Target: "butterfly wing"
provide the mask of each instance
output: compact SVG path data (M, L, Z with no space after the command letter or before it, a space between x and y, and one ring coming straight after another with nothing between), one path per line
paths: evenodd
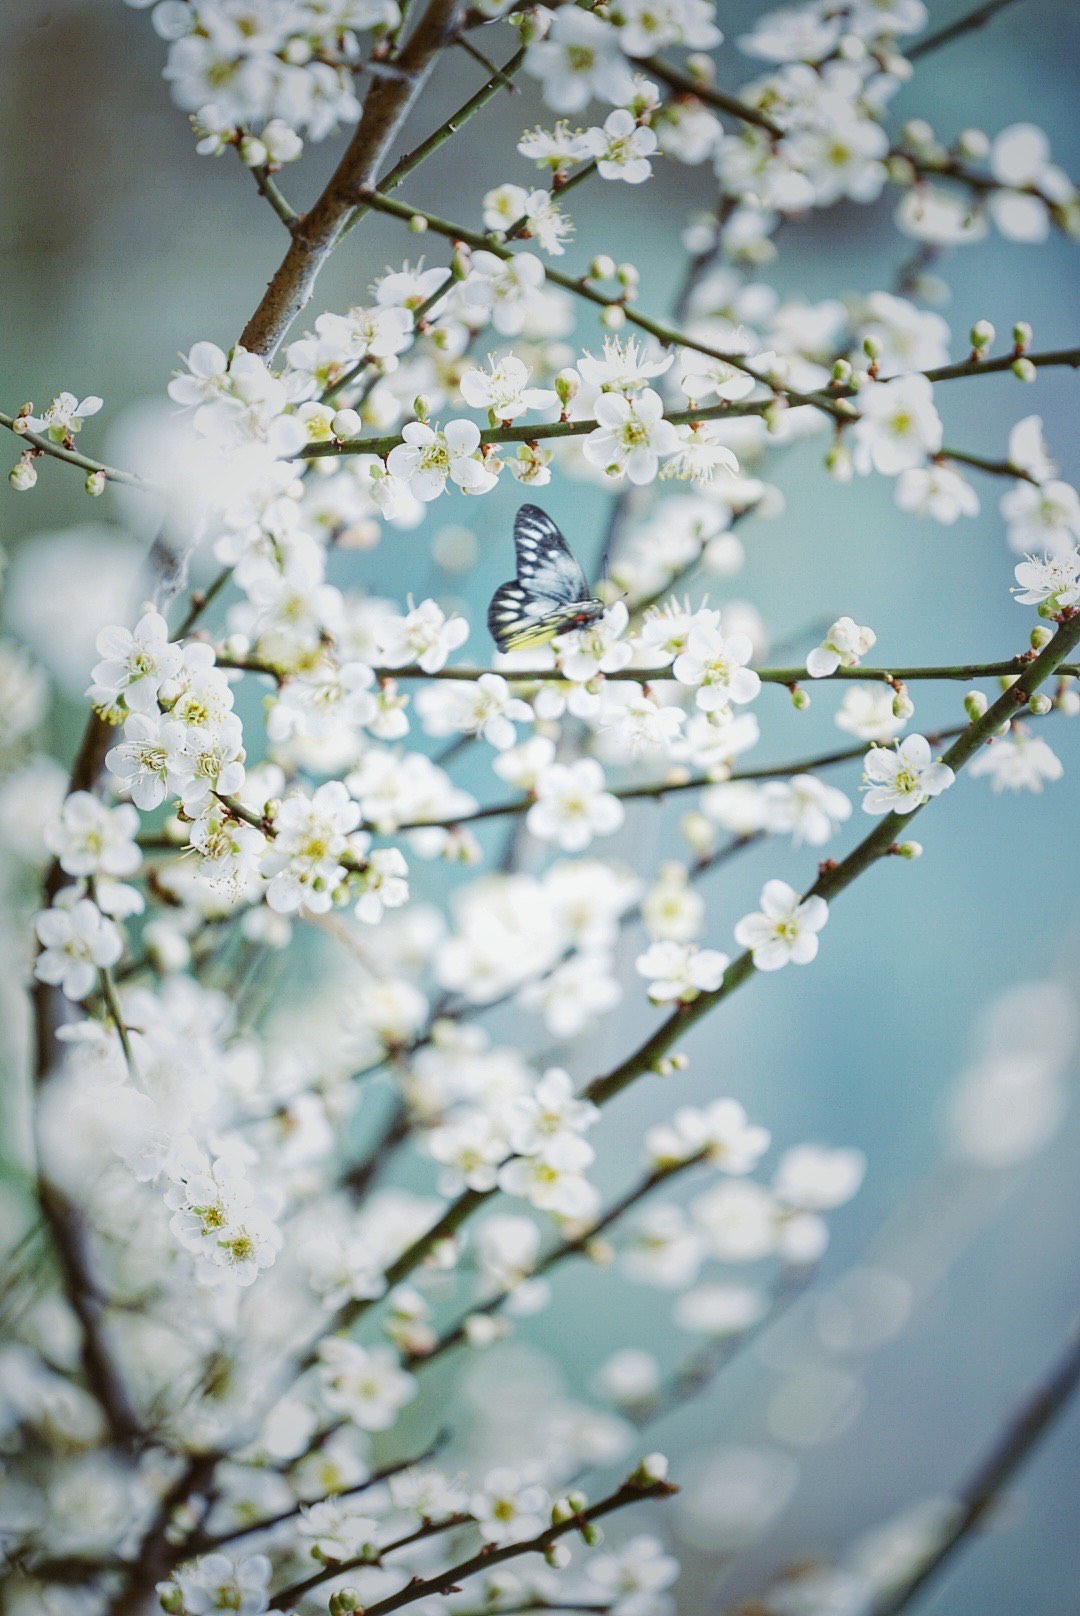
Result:
M518 511L514 531L518 578L503 585L495 592L488 611L488 627L501 652L544 644L573 623L582 604L589 601L587 581L556 524L538 507L526 504Z

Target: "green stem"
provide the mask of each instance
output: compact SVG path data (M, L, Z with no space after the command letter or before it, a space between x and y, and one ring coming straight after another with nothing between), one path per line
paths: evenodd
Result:
M117 469L73 449L69 449L34 431L19 429L16 424L18 418L0 411L0 425L6 427L22 442L47 455L91 473L102 473L106 479L119 485L135 488L147 493L161 494L166 491L159 485L136 474Z
M291 231L294 227L299 216L286 199L273 179L267 166L263 165L251 169L258 190L284 225Z

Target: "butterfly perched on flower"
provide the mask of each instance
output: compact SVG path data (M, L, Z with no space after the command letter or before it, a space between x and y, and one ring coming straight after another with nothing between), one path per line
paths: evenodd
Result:
M514 523L517 577L497 588L488 610L488 627L500 651L507 652L544 644L559 634L593 623L604 612L604 604L590 596L586 578L555 522L544 512L532 504L521 506Z

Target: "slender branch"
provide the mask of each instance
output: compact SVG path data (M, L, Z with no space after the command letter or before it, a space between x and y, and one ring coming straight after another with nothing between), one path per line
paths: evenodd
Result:
M370 88L358 126L331 179L312 209L297 220L289 249L240 338L243 347L268 359L274 353L292 323L311 297L318 274L367 187L373 184L387 153L427 81L442 48L451 41L459 10L457 0L430 0L412 35L392 62L384 63Z
M161 486L136 474L118 469L75 450L53 442L50 438L30 430L24 430L16 424L19 418L0 412L0 425L6 427L23 443L31 446L39 452L91 473L101 473L107 480L123 486L131 487L147 493L161 494L165 491Z
M922 373L932 382L966 378L982 374L991 374L1010 371L1017 357L1014 352L997 358L983 359L968 358L968 360L927 370ZM1061 367L1080 368L1080 346L1038 353L1030 353L1023 356L1036 368Z
M1048 1374L994 1442L961 1491L960 1508L942 1538L927 1558L919 1562L904 1582L890 1590L872 1606L871 1616L897 1616L908 1607L914 1597L945 1567L972 1532L982 1525L1011 1479L1032 1454L1080 1385L1080 1333L1074 1328L1065 1349Z
M988 474L1026 481L1038 486L1040 480L1029 471L1016 465L1008 460L995 460L965 451L944 447L934 458L940 461L951 461L968 466Z
M641 59L638 64L642 70L656 78L680 94L691 95L720 111L728 114L746 123L763 129L775 138L780 138L785 133L784 129L755 106L735 96L725 93L655 56Z
M985 26L1000 12L1010 5L1015 0L987 0L984 4L933 34L927 36L906 49L905 53L909 61L915 61L950 43L955 39Z
M584 1232L561 1242L546 1253L523 1279L539 1279L570 1258L587 1252L591 1243L609 1229L656 1188L707 1160L708 1152L703 1150L683 1161L653 1170L622 1196ZM403 1361L408 1368L415 1369L433 1361L467 1339L469 1322L478 1316L489 1316L497 1311L514 1295L515 1287L509 1287L471 1308L453 1325L447 1328L429 1350L405 1355Z
M243 1537L264 1532L295 1518L304 1507L309 1507L312 1501L302 1500L296 1504L269 1517L215 1534L202 1533L184 1543L183 1556L210 1551ZM375 1486L403 1472L426 1462L436 1454L449 1438L449 1431L444 1430L420 1453L388 1464L372 1472L363 1482L335 1491L332 1496L336 1499L356 1497Z
M831 681L878 682L962 681L1020 674L1033 658L1031 653L996 661L941 665L913 665L841 667L812 681L815 685ZM498 675L515 685L550 682L570 683L565 672L557 667L526 669L450 665L431 673L412 663L401 667L373 666L376 677L396 680L474 682L488 675ZM638 668L631 666L598 675L601 680L647 684L675 680L671 663L660 667ZM803 664L784 666L753 666L762 683L787 687L810 679ZM219 666L269 676L280 682L285 676L273 664L250 658L231 658L223 653L216 658ZM1080 674L1080 665L1068 664L1057 670L1064 675Z
M275 1593L274 1598L283 1607L293 1607L297 1601L329 1579L362 1567L380 1565L386 1556L400 1549L474 1522L474 1518L467 1513L459 1512L444 1518L424 1521L417 1529L381 1546L376 1546L372 1552L322 1566L319 1570Z
M250 169L258 190L284 225L292 232L300 216L288 202L272 177L270 169L264 164Z
M731 963L719 988L675 1009L667 1019L642 1046L610 1072L591 1081L582 1096L602 1106L658 1061L694 1024L756 974L751 953L746 951ZM942 759L956 773L1041 685L1057 671L1080 640L1080 612L1060 624L1054 637L1017 680L979 719L965 727ZM883 857L927 804L905 815L888 813L843 861L826 864L806 896L819 895L831 902L865 871Z
M584 1509L569 1519L555 1523L532 1539L500 1546L484 1545L479 1552L454 1566L427 1578L414 1577L398 1592L368 1606L364 1616L385 1616L414 1602L451 1591L462 1581L495 1565L530 1554L542 1554L563 1536L628 1505L649 1498L664 1498L678 1490L667 1482L632 1478L608 1497ZM339 1574L343 1567L338 1566L322 1573L316 1581L324 1581ZM284 1594L274 1593L274 1600L284 1605L295 1590L286 1590ZM317 1585L309 1580L308 1587Z
M644 1073L651 1070L688 1029L757 974L749 949L732 961L719 988L677 1008L637 1050L609 1072L591 1080L580 1096L602 1107ZM1070 612L1060 623L1054 637L1011 686L979 719L963 728L943 759L957 773L1041 685L1059 670L1080 640L1080 612ZM842 862L827 861L806 896L819 895L831 901L884 856L927 804L905 815L887 814ZM418 1267L441 1242L450 1238L494 1192L469 1189L451 1203L432 1226L401 1253L384 1275L388 1289L399 1283ZM371 1298L352 1300L338 1315L337 1326L344 1329L358 1320L373 1304Z

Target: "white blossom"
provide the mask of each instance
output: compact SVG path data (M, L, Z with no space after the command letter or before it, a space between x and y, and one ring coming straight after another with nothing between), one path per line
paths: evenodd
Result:
M864 777L868 787L863 799L864 812L877 815L893 812L900 814L910 813L949 787L955 779L953 770L939 759L933 759L929 742L922 735L912 734L896 744L895 748L871 747L864 761Z
M828 921L828 904L817 894L803 899L785 882L774 878L766 883L761 894L761 909L742 918L735 927L735 938L740 945L751 950L755 969L762 971L776 970L791 962L804 965L816 957L819 944L818 934Z

